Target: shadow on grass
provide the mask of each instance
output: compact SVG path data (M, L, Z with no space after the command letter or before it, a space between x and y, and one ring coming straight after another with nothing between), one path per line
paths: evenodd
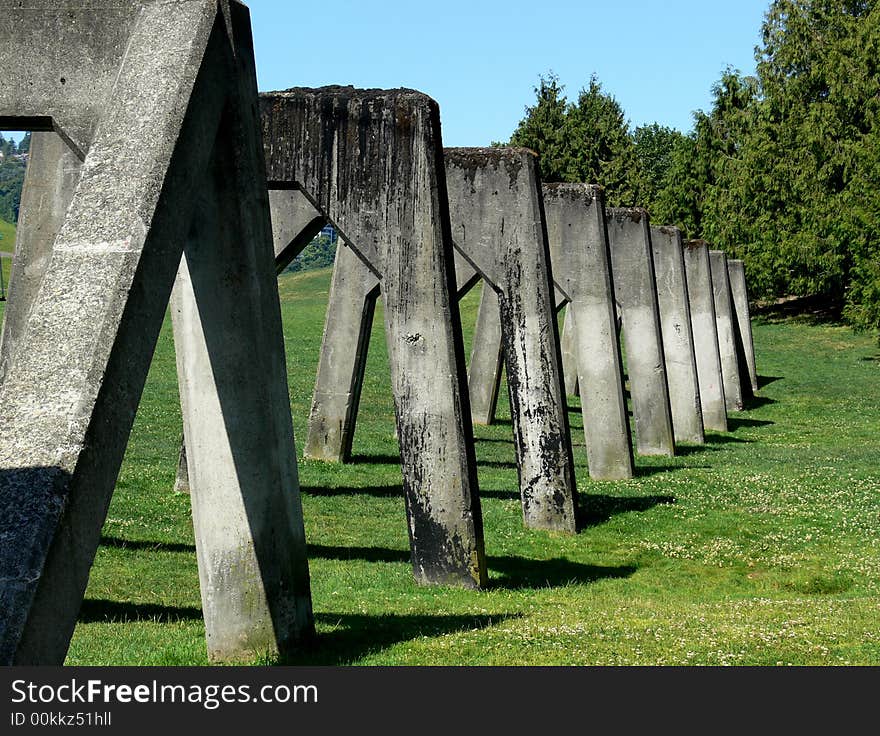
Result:
M106 547L136 551L164 551L178 553L190 553L195 554L196 549L194 544L161 542L145 540L127 540L120 538L109 536L102 536L100 540L100 546Z
M519 618L521 614L473 615L407 615L387 614L375 615L323 612L315 614L316 623L334 628L328 632L318 632L312 646L281 660L278 664L295 665L343 665L355 662L366 656L378 653L396 644L425 637L439 637L444 635L487 628L511 618Z
M767 385L776 381L784 379L780 376L764 376L758 375L757 378L758 386L759 390L763 388Z
M492 438L476 437L474 439L476 444L487 443L495 443L512 445L515 441L511 438L507 439L496 438Z
M653 495L636 497L614 496L603 494L583 494L579 495L579 506L577 518L578 526L581 529L597 526L606 522L616 515L631 512L643 512L660 505L674 504L677 500L671 495Z
M306 486L301 487L301 492L306 495L313 496L328 497L343 496L366 495L380 498L403 497L403 488L401 484L390 484L388 485L362 487L332 487L334 488Z
M768 405L778 403L777 400L766 397L754 396L750 397L744 398L743 405L745 410L750 410L762 407Z
M748 418L730 417L728 419L728 430L734 432L742 428L753 427L761 427L774 425L775 422L767 420L757 420Z
M490 571L501 573L501 577L492 577L488 587L515 590L533 588L557 587L573 584L588 584L601 579L629 577L637 569L632 566L609 567L578 563L562 558L538 560L516 556L488 556L487 565ZM308 544L309 559L315 558L347 561L356 559L371 562L398 563L410 563L411 559L408 551L379 547L344 547ZM642 500L638 499L619 499L624 500Z
M748 444L753 443L753 440L745 439L725 434L710 432L706 432L704 437L707 445L741 444ZM728 425L732 430L730 418L728 419Z
M385 454L377 454L373 455L367 454L352 454L349 462L352 464L361 463L371 464L375 465L384 464L400 466L401 460L399 455Z
M103 599L84 599L77 620L82 623L123 623L143 621L165 623L188 620L202 620L202 612L200 608L186 606L182 607L145 603L138 603L115 601Z

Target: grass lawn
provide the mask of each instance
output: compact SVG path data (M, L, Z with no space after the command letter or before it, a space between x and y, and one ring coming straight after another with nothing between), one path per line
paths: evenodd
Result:
M14 251L15 237L16 230L15 226L1 219L0 220L0 251L7 253L11 253ZM12 258L0 257L0 268L2 268L2 283L5 291L8 286L12 262Z
M754 335L762 390L751 408L732 418L729 434L709 434L706 446L684 446L676 459L637 458L638 477L630 482L593 482L588 478L580 412L573 396L570 415L585 528L575 537L523 529L508 407L505 396L497 426L475 428L491 585L485 592L415 586L410 567L381 312L376 319L354 450L357 462L344 467L300 460L314 608L319 636L316 647L295 657L290 664L428 665L880 664L880 482L877 448L880 431L880 353L873 339L837 325L755 320ZM68 665L204 664L206 657L188 496L172 493L181 425L169 321L163 330L67 661ZM280 277L295 432L301 447L317 363L330 273L326 270ZM468 296L462 308L469 343L479 291Z

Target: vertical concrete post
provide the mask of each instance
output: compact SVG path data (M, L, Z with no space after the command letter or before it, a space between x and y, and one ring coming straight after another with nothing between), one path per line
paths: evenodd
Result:
M704 430L701 411L699 389L681 235L680 229L672 227L651 227L651 237L667 378L669 390L675 441L704 444Z
M30 151L21 200L20 215L17 227L15 250L2 331L0 335L0 381L1 383L19 336L23 330L43 276L50 260L54 240L62 224L80 174L81 162L60 136L53 132L33 132L31 138Z
M728 259L728 272L738 329L738 346L746 363L749 381L753 393L758 392L758 385L754 347L750 313L748 292L743 260Z
M710 266L708 244L702 240L689 240L684 243L683 249L693 334L703 422L705 429L723 432L728 431L726 407L722 376L714 296Z
M575 354L571 364L579 385L590 476L598 481L632 478L634 470L631 436L624 390L623 372L619 343L603 193L600 187L583 184L546 184L543 189L549 243L557 282L569 297L566 319L571 335L570 343Z
M536 154L525 149L503 148L451 148L444 151L453 240L457 249L466 254L497 294L525 525L529 527L574 532L576 528L576 492L573 463L563 388L553 285ZM492 362L491 348L486 361Z
M727 411L741 411L743 407L743 394L737 354L733 305L727 267L727 259L723 251L710 250L709 253L718 336L722 375Z
M380 277L398 432L413 568L417 582L477 587L486 583L483 536L461 332L455 291L453 258L440 136L439 109L433 100L413 90L357 90L348 86L266 93L262 97L263 137L271 186L298 184L333 223L350 249Z
M351 248L341 242L337 249L328 302L328 306L304 454L307 458L335 462L348 462L350 458L376 302L379 294L379 280Z
M674 438L657 299L648 214L642 208L611 208L608 213L608 231L611 254L615 296L622 312L622 327L633 408L637 453L645 455L674 455Z
M498 295L490 284L484 281L479 305L469 365L468 374L472 418L473 424L484 425L491 425L494 421L503 368L502 332Z

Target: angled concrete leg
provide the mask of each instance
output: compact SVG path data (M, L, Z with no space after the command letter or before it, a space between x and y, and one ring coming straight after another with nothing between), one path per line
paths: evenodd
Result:
M453 237L457 247L473 261L497 294L525 525L530 527L572 532L576 531L576 492L570 436L564 396L553 284L535 153L522 149L486 149L455 148L444 151Z
M724 432L728 431L726 406L721 368L721 364L708 245L703 240L691 240L684 243L683 248L689 300L702 414L704 429Z
M456 297L453 252L449 229L438 106L429 97L410 90L362 90L331 86L323 89L299 89L263 94L261 110L270 181L298 183L340 232L343 239L381 279L386 335L392 377L413 570L417 582L477 587L486 583L486 566L461 331Z
M701 444L705 442L690 312L680 229L672 227L651 227L651 235L664 353L675 441Z
M709 256L714 298L719 348L726 406L728 411L742 411L744 407L743 402L743 392L737 354L733 305L728 275L726 256L723 251L709 250Z
M51 256L53 243L64 219L83 165L66 143L55 132L34 132L31 137L30 152L21 201L20 215L17 228L15 250L2 331L0 335L0 381L1 383L15 346L23 329Z
M304 453L307 458L335 462L348 462L350 458L360 396L379 286L377 277L350 248L341 243L337 249L329 297L321 351Z
M638 454L674 456L674 440L651 247L648 213L638 208L608 210L608 227L615 295L622 311L622 326L633 407Z
M573 323L573 311L570 306L566 309L560 341L563 372L566 395L577 395L579 387L577 363L577 348L575 343Z
M566 323L570 326L571 343L576 352L574 361L580 392L590 476L598 480L614 480L632 478L634 471L631 436L624 390L624 384L602 190L596 186L581 184L550 184L543 188L549 242L557 280L571 299L567 309Z
M749 305L748 292L743 261L731 259L728 262L728 271L738 330L738 346L747 367L748 378L753 394L758 391L758 387L755 355Z
M501 325L497 292L488 284L484 282L476 322L468 371L468 384L470 395L472 420L474 424L483 425L494 424L503 366L503 358Z

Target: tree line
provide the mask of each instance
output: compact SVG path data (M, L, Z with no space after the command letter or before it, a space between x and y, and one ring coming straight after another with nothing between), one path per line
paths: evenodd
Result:
M701 237L745 262L752 297L817 296L841 304L844 319L856 328L880 328L880 11L875 0L773 0L763 19L754 77L727 68L713 87L711 110L694 112L694 128L687 134L656 124L631 129L621 107L593 76L574 101L567 100L556 76L541 76L534 100L508 142L538 151L543 180L595 182L604 186L608 203L614 206L637 205L647 208L655 223L678 225L689 238Z
M19 212L21 193L26 167L26 159L22 157L29 152L30 134L26 134L18 144L13 139L6 139L0 132L0 219L13 224L17 222Z

